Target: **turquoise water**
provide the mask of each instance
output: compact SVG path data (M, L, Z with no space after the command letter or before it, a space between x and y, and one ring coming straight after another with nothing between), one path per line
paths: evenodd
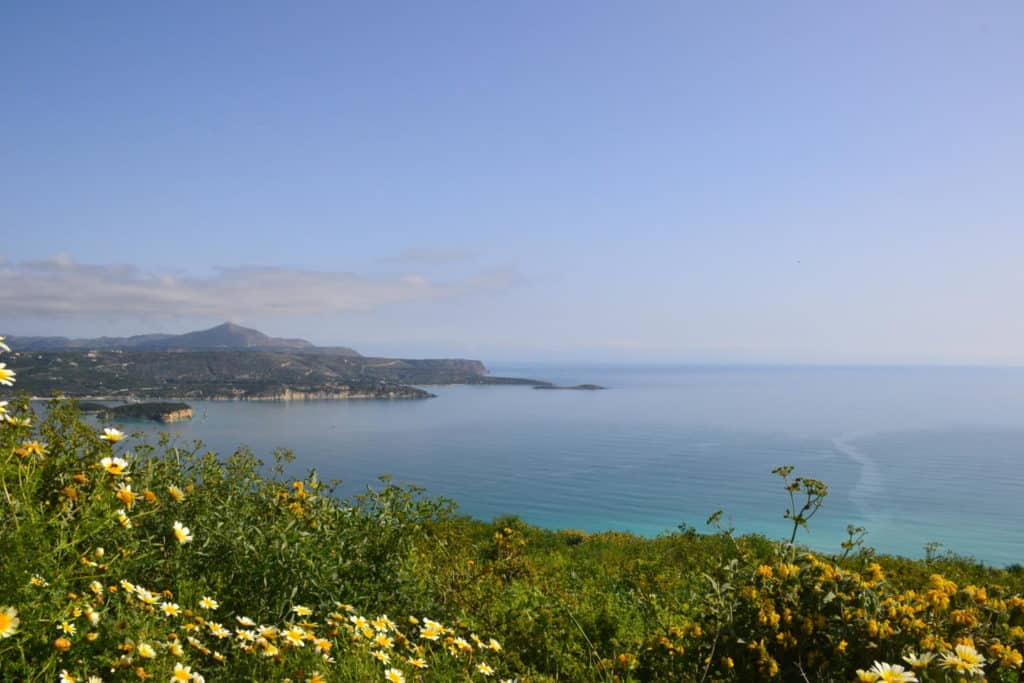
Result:
M485 519L513 513L532 523L553 528L620 529L652 536L686 523L703 530L705 517L721 508L737 531L786 536L785 494L770 470L780 464L796 465L797 473L825 480L832 492L801 541L822 550L837 550L849 522L867 527L869 543L880 550L919 557L929 541L997 565L1024 561L1024 468L1024 370L963 368L593 367L522 366L493 368L494 374L526 376L566 383L595 382L611 388L603 392L539 391L523 387L432 387L438 397L427 401L197 402L195 420L163 428L133 423L128 429L169 430L184 440L201 439L212 449L227 453L243 443L268 460L275 446L295 451L294 473L316 467L324 478L344 479L346 492L361 488L385 473L456 500L461 512Z

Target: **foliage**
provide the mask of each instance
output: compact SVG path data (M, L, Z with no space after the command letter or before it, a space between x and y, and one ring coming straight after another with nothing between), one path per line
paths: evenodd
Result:
M1024 626L1024 573L1017 567L999 570L931 548L925 560L878 556L863 546L864 530L854 527L834 557L808 552L794 542L829 493L825 484L779 467L794 533L781 543L758 536L737 537L712 514L718 533L700 534L690 527L650 540L619 532L545 531L508 516L489 523L456 516L452 502L427 498L420 489L395 486L386 478L359 496L340 500L314 470L300 480L283 476L293 455L281 450L269 467L245 449L221 458L196 443L183 449L165 438L153 444L84 422L71 401L53 401L42 418L22 398L0 408L0 679L51 680L336 681L793 681L1020 680Z

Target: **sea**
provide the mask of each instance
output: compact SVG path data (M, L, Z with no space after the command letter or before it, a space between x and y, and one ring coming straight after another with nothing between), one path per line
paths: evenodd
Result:
M795 476L815 477L829 485L829 496L797 541L822 552L839 552L849 524L866 528L866 544L881 552L917 557L949 551L1000 567L1024 561L1024 369L955 367L645 366L507 364L491 368L493 375L527 377L564 384L595 383L608 387L603 391L550 391L521 386L433 386L434 399L283 402L193 402L194 420L170 425L128 423L126 431L170 432L180 446L199 440L222 455L244 445L270 463L274 449L283 446L296 454L289 473L298 477L315 468L323 479L342 479L341 495L359 492L385 474L458 502L458 512L486 520L508 514L551 529L620 530L651 537L689 527L704 533L709 515L722 509L722 524L740 533L760 533L776 539L789 538L788 495L772 468L792 464Z

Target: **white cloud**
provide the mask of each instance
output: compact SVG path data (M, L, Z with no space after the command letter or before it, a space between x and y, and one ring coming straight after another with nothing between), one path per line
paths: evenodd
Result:
M131 265L109 264L101 265L79 264L63 254L55 259L19 262L0 261L0 308L6 316L60 316L127 315L234 318L242 316L307 315L370 310L389 305L453 298L472 293L506 288L514 282L516 276L510 269L495 269L456 281L436 281L415 273L387 276L366 276L353 273L315 271L264 266L225 267L206 277L147 271Z

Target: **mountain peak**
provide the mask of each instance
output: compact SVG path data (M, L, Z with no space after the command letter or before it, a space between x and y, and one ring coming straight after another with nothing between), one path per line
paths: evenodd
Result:
M301 339L271 337L257 330L229 322L225 322L212 328L175 335L162 334L150 335L140 335L124 338L72 339L52 337L37 337L11 338L11 343L15 344L22 350L53 351L86 350L158 351L232 351L237 350L282 351L336 355L359 356L357 352L346 347L317 347L307 340Z

